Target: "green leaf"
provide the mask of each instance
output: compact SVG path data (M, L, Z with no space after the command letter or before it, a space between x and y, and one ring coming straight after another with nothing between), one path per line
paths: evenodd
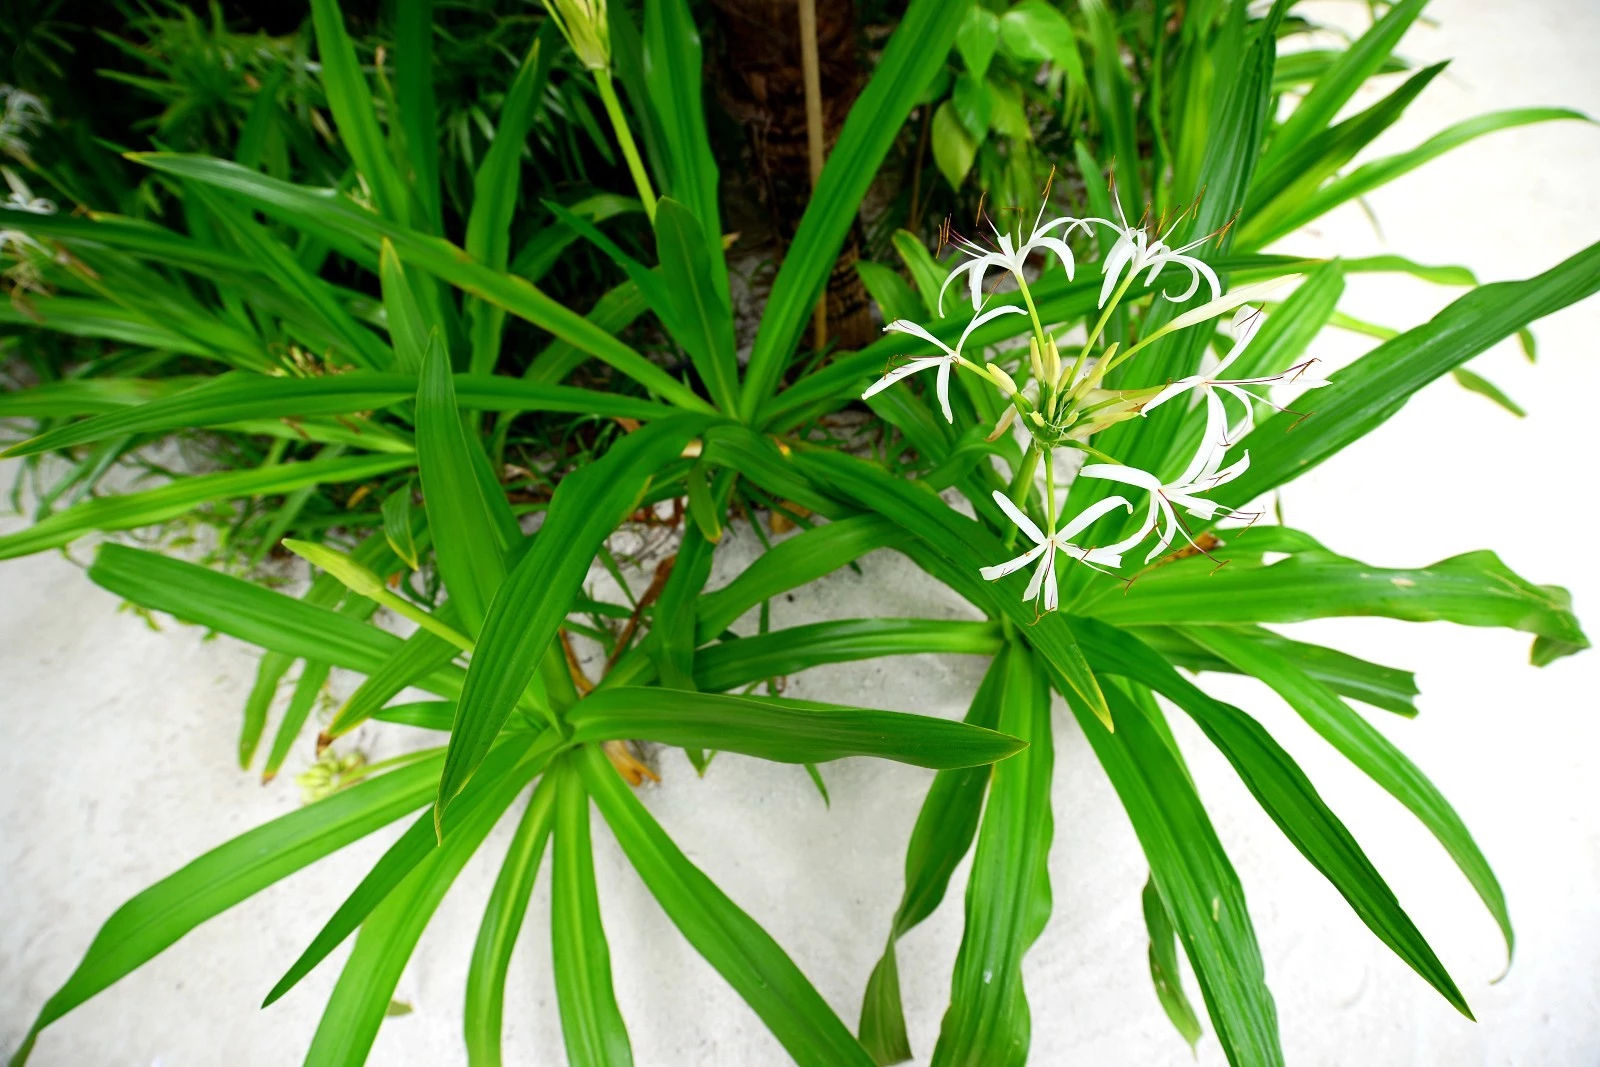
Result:
M1176 931L1152 879L1148 879L1141 896L1141 904L1149 938L1148 958L1152 981L1165 1013L1193 1052L1202 1033L1201 1027L1181 987L1176 950Z
M482 761L524 689L533 678L540 661L576 596L596 552L662 465L679 455L687 441L705 425L704 417L687 415L651 424L627 436L600 460L565 478L556 489L543 526L492 602L467 674L441 780L436 813L438 817Z
M661 272L672 281L668 289L675 296L683 332L673 334L688 350L717 407L731 414L737 408L738 372L734 348L732 313L726 293L718 289L714 267L721 263L720 253L715 259L708 254L706 238L691 210L669 196L659 199L654 222Z
M1415 815L1441 843L1464 874L1498 924L1506 942L1508 968L1514 947L1514 936L1502 889L1464 823L1431 781L1384 736L1323 685L1311 677L1293 661L1239 635L1217 628L1184 628L1184 633L1237 667L1272 687L1316 732Z
M555 791L550 776L539 781L514 834L484 912L467 977L464 1031L470 1067L500 1067L504 989L511 956L524 918L539 865L553 825Z
M958 119L975 144L981 143L988 133L992 106L986 83L964 72L955 79L950 102Z
M858 260L855 265L857 273L866 289L878 306L883 320L888 323L901 318L918 320L927 316L927 310L918 294L902 276L891 267L867 260Z
M405 966L438 905L460 871L532 775L526 761L493 785L492 798L466 813L445 838L368 914L327 1004L305 1060L308 1067L358 1067L365 1062Z
M1185 711L1226 758L1266 812L1301 853L1330 881L1369 928L1462 1014L1472 1017L1466 1002L1438 958L1343 823L1329 810L1296 763L1261 726L1238 708L1213 699L1182 678L1154 652L1127 633L1093 620L1074 618L1070 624L1104 671L1127 676L1161 693Z
M1250 451L1251 467L1240 479L1219 490L1219 503L1237 507L1300 475L1394 415L1418 389L1531 322L1600 291L1600 246L1598 242L1533 279L1488 284L1458 299L1425 324L1379 346L1336 375L1330 385L1317 391L1315 413L1291 433L1287 431L1298 415L1281 414L1263 421L1239 444Z
M692 230L702 243L690 255L705 262L706 273L719 304L727 305L730 300L717 198L719 175L709 142L709 128L702 104L701 88L704 77L701 44L696 23L685 0L650 0L645 4L643 49L644 81L666 153L665 193L686 208L696 224Z
M940 654L992 655L1002 648L1000 628L993 623L940 620L872 618L839 620L782 629L763 634L721 642L704 648L696 657L694 675L700 689L727 690L764 679L790 675L814 666L895 655Z
M1390 60L1392 52L1405 32L1420 14L1427 0L1399 0L1328 68L1275 133L1266 157L1268 165L1329 125L1340 110L1372 75L1377 72Z
M964 0L912 0L880 57L875 70L855 102L841 130L774 281L749 360L740 408L741 419L750 423L776 389L804 325L821 294L829 272L881 163L928 83L944 63L970 5Z
M159 954L195 927L296 871L425 804L441 767L442 752L436 751L411 764L363 782L262 825L214 849L129 900L105 922L71 976L44 1005L11 1063L15 1067L24 1063L40 1030Z
M505 538L505 522L511 515L503 494L488 495L477 468L488 463L477 437L468 438L457 404L447 357L436 333L429 342L418 385L416 412L417 460L428 524L435 551L437 566L470 638L479 632L490 603L506 575L506 556L512 546Z
M1216 571L1210 560L1185 560L1163 566L1138 579L1123 597L1121 585L1106 589L1082 604L1081 611L1117 625L1271 623L1340 616L1372 615L1414 621L1446 620L1464 625L1505 627L1583 646L1587 640L1569 608L1547 587L1533 585L1512 572L1490 551L1477 551L1409 570L1379 568L1325 551L1306 551L1269 565L1238 560ZM1249 534L1240 534L1237 543L1248 543Z
M951 998L931 1061L933 1065L973 1064L1020 1065L1027 1060L1031 1025L1022 972L1023 956L1049 920L1051 901L1047 859L1053 832L1050 791L1053 762L1049 685L1025 648L1014 646L1007 650L1004 687L999 695L999 727L1028 741L1027 749L995 767L979 833L966 898L964 934L954 967Z
M1469 391L1482 395L1513 415L1520 418L1526 416L1526 411L1493 383L1481 376L1465 368L1456 368L1451 374L1456 383Z
M271 216L328 240L331 245L354 256L378 246L384 237L392 241L402 261L512 313L572 343L680 407L704 411L709 407L679 382L624 343L546 295L522 278L487 267L445 240L418 232L366 211L332 191L305 188L256 174L228 162L201 157L150 153L131 157L153 168L189 180L217 186L248 201Z
M774 940L682 854L594 745L580 748L583 782L622 849L652 894L688 941L748 1003L800 1067L872 1067L872 1061L828 1005Z
M978 827L979 815L991 775L988 765L940 771L930 786L907 845L904 888L892 924L884 954L870 976L863 1000L860 1027L861 1041L880 1065L899 1062L912 1057L903 1014L895 948L895 941L934 912L943 898L951 876L969 849ZM965 721L969 725L992 729L997 726L1010 656L1001 655L992 660L972 700Z
M343 142L358 170L367 183L378 211L388 219L403 224L409 220L407 187L396 168L376 119L372 98L347 32L336 0L311 0L312 15L325 93Z
M255 469L182 477L156 489L88 499L76 505L50 515L20 531L0 537L0 559L9 559L65 545L89 532L123 530L160 523L190 513L203 503L255 495L288 492L305 486L364 481L411 465L411 456L380 456L322 459L260 467Z
M556 788L552 874L551 935L553 972L568 1062L576 1067L631 1065L633 1060L625 1025L614 997L607 944L599 910L590 837L589 799L580 776L568 763L551 771L559 778Z
M1086 87L1088 81L1076 37L1069 22L1062 12L1045 0L1023 0L1008 9L999 19L999 34L1007 52L1018 58L1052 62L1067 75L1070 84ZM975 76L981 76L983 72L978 70Z
M973 4L968 8L955 39L955 45L969 73L976 78L983 78L999 43L1000 23L998 16L992 11L980 4Z
M926 716L766 697L703 693L657 687L618 687L599 689L568 709L567 718L577 742L638 738L673 746L736 752L782 763L820 763L851 756L873 756L931 768L966 767L1002 760L1023 746L1016 738L990 730Z
M379 274L385 311L385 321L388 328L394 353L394 364L406 377L414 377L420 368L427 343L427 331L404 269L392 242L385 238L380 243Z
M953 102L947 100L934 111L931 129L931 144L935 162L941 173L952 188L960 189L975 160L978 143L959 117Z

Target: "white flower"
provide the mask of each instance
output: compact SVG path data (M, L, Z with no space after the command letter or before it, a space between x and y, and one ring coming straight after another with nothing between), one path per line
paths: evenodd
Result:
M1041 560L1023 595L1023 600L1035 600L1043 589L1043 611L1054 611L1058 604L1058 588L1053 562L1057 552L1063 552L1077 559L1091 564L1107 562L1102 550L1085 549L1070 543L1070 538L1090 525L1104 514L1119 506L1130 512L1133 507L1125 498L1112 496L1094 503L1060 530L1048 536L1002 492L994 491L994 500L1034 546L1015 558L995 566L980 568L980 574L985 580L995 581L1025 567L1036 559Z
M1174 510L1178 506L1196 518L1209 521L1221 514L1233 514L1235 510L1196 496L1240 477L1249 467L1248 453L1226 468L1216 469L1224 450L1209 448L1209 442L1202 442L1202 448L1188 469L1171 483L1163 485L1157 477L1139 468L1117 464L1089 464L1080 469L1079 476L1115 481L1145 490L1149 494L1146 515L1135 532L1123 540L1096 550L1098 560L1112 566L1120 565L1120 554L1140 543L1160 525L1157 542L1144 561L1149 564L1165 551L1179 531L1191 545L1199 549Z
M1254 394L1245 388L1289 381L1310 388L1328 385L1327 379L1309 377L1304 374L1313 361L1309 360L1276 375L1231 380L1223 379L1222 375L1240 356L1259 328L1261 316L1243 308L1241 315L1248 314L1241 326L1236 319L1237 339L1228 354L1210 372L1192 375L1170 383L1142 406L1141 413L1146 414L1167 401L1192 390L1202 392L1207 410L1207 419L1202 448L1231 444L1254 426L1254 402L1259 400L1276 407L1268 398ZM1229 424L1224 397L1232 398L1242 406L1242 418L1235 424Z
M1220 281L1212 268L1197 258L1184 254L1204 243L1210 237L1204 237L1179 248L1169 248L1164 242L1178 223L1177 219L1160 238L1152 239L1140 225L1128 225L1120 203L1112 192L1119 222L1096 217L1082 220L1083 224L1100 223L1120 235L1101 266L1104 279L1097 306L1103 307L1119 284L1125 270L1131 278L1149 270L1144 284L1152 284L1165 265L1175 264L1188 270L1191 276L1190 285L1180 295L1162 294L1174 302L1185 301L1195 294L1203 277L1209 286L1214 301L1221 295Z
M1064 267L1068 280L1072 280L1076 268L1073 254L1063 238L1083 222L1070 216L1063 216L1042 224L1043 204L1032 232L1019 246L1010 234L1003 234L991 225L998 247L993 251L965 238L957 238L956 243L959 250L970 258L952 270L941 287L938 304L941 315L943 297L951 282L964 273L968 275L969 289L974 311L981 305L983 279L989 268L999 268L1010 272L1020 280L1025 262L1033 251L1042 249L1055 254ZM1051 231L1064 225L1063 237L1052 236Z
M1012 305L1004 305L990 310L975 317L962 332L955 347L952 348L918 324L902 319L891 322L884 328L885 332L895 332L909 334L920 338L942 350L944 355L914 359L892 370L877 381L862 394L863 399L869 398L891 385L913 374L932 367L938 367L936 390L941 408L948 422L954 423L949 398L949 384L952 367L962 359L962 350L970 335L980 326L1001 315L1025 313L1022 308Z

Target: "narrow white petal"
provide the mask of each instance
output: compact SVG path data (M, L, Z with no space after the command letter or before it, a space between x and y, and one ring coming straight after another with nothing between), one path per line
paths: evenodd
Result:
M1046 571L1043 610L1048 613L1057 610L1059 601L1057 574L1054 565L1054 553L1051 553L1051 564Z
M980 568L980 574L984 580L995 581L1019 570L1037 558L1046 548L1042 545L1037 545L1021 555L998 565Z
M953 415L949 399L951 372L954 365L953 360L943 360L937 373L936 382L936 393L939 404L948 424L953 424Z
M1086 465L1080 469L1079 476L1122 482L1144 489L1153 493L1161 491L1161 482L1157 477L1141 469L1121 464L1096 463Z
M1176 518L1170 506L1164 503L1162 508L1163 514L1163 520L1161 532L1154 546L1145 559L1145 563L1150 563L1163 554L1171 543L1178 525Z
M1036 524L1009 499L1003 492L996 490L993 494L995 502L1019 529L1033 542L1037 545L1045 544L1045 536Z
M1155 527L1158 520L1160 497L1152 493L1144 518L1136 530L1122 540L1110 545L1099 547L1093 551L1120 560L1121 555L1144 540Z
M912 335L921 339L935 346L947 355L954 355L954 350L922 326L909 320L897 319L884 327L884 332L894 332Z
M1067 540L1096 521L1102 516L1120 506L1128 513L1133 512L1132 504L1121 496L1111 496L1091 504L1076 516L1059 531L1058 538Z
M936 365L948 365L949 361L947 357L928 357L910 361L891 371L872 385L862 394L862 398L866 399L911 375Z
M1075 260L1069 246L1062 239L1037 235L1031 243L1032 247L1043 248L1055 254L1060 261L1069 281L1073 279L1075 271Z
M954 350L954 354L962 354L966 343L972 333L985 324L1003 315L1012 314L1026 314L1025 309L1019 306L1007 304L998 306L975 316L963 331Z
M1146 414L1175 397L1189 390L1206 384L1207 380L1202 375L1193 375L1173 382L1165 387L1150 400L1144 403L1140 409L1142 414Z
M1039 565L1035 570L1024 592L1023 599L1031 601L1037 598L1042 584L1047 573L1053 573L1055 551L1053 544L1044 554Z

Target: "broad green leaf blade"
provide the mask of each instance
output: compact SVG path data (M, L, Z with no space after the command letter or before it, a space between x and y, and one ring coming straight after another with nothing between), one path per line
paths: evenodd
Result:
M253 495L289 492L306 486L363 481L410 466L411 456L385 455L314 460L219 473L182 477L155 489L90 499L53 514L20 531L0 537L0 559L9 559L68 544L88 532L125 530L158 523L187 514L203 503Z
M1329 125L1340 110L1370 77L1388 62L1401 37L1420 14L1427 0L1400 0L1327 69L1275 133L1267 155L1269 164Z
M896 655L939 654L993 655L1002 648L1000 627L990 622L875 618L837 620L784 629L714 644L698 652L693 672L698 688L715 691L729 690L764 679L792 674L819 665Z
M502 525L496 512L508 509L502 494L490 500L476 467L485 462L478 439L468 437L456 400L447 356L436 333L429 342L418 384L416 412L417 461L425 507L438 570L460 614L467 636L477 635L490 604L506 575L506 557L512 546L503 539Z
M1118 724L1112 734L1068 701L1127 813L1150 866L1152 879L1190 960L1221 1047L1234 1067L1281 1067L1284 1061L1279 1043L1277 1016L1241 885L1182 764L1144 712L1117 688L1106 688Z
M330 610L200 566L144 550L109 543L101 545L88 573L91 580L113 593L150 610L162 611L264 648L299 658L321 660L362 672L375 670L402 646L401 640L385 631ZM448 698L460 692L461 671L438 670L418 681L421 686Z
M1149 938L1148 958L1152 981L1163 1010L1193 1052L1202 1033L1200 1025L1181 987L1177 960L1176 931L1152 879L1148 879L1141 896L1141 904Z
M1506 944L1508 968L1514 948L1514 936L1503 892L1487 861L1458 815L1429 779L1391 742L1328 689L1302 670L1295 662L1225 629L1195 627L1182 630L1186 635L1274 689L1315 731L1417 817L1444 847L1471 884L1499 926Z
M659 199L654 222L661 273L671 280L671 289L679 305L684 334L675 338L689 351L715 405L729 414L737 409L738 371L734 347L732 312L727 295L718 289L714 269L722 260L711 256L698 221L688 208L669 196Z
M747 1002L800 1067L872 1067L873 1061L778 944L681 853L594 745L580 748L583 783L639 876L683 935Z
M1186 680L1132 635L1092 619L1073 619L1071 624L1103 670L1128 677L1159 692L1185 711L1225 756L1263 808L1296 847L1331 882L1371 930L1464 1016L1473 1017L1464 999L1440 961L1346 827L1325 804L1297 764L1258 723L1236 707L1211 698Z
M747 611L763 601L840 569L871 551L892 544L898 535L896 525L878 516L865 515L817 526L774 545L720 589L701 595L698 606L700 641L715 638Z
M609 952L601 919L591 850L589 799L577 770L565 762L550 772L557 777L554 824L551 919L552 966L568 1062L576 1067L626 1067L633 1063L630 1043L612 986Z
M935 1067L963 1064L1023 1065L1027 1059L1032 1028L1023 984L1022 958L1048 921L1051 905L1047 859L1053 833L1050 790L1053 764L1050 692L1046 679L1025 648L1013 645L1005 654L1005 682L1000 697L1000 728L1029 742L1026 750L995 766L967 889L964 933L953 971L951 999L931 1061Z
M783 763L819 763L850 756L874 756L931 768L966 767L998 761L1018 751L1023 743L1007 734L927 716L753 696L736 696L650 687L613 687L594 692L567 711L575 742L638 738L675 746L738 752Z
M1463 296L1426 323L1383 344L1333 376L1331 385L1317 390L1315 414L1289 432L1299 416L1285 413L1264 420L1239 444L1250 452L1251 465L1241 478L1216 491L1218 502L1237 507L1300 475L1388 419L1420 388L1535 320L1600 291L1600 243L1596 243L1540 275L1526 280L1488 284Z
M487 903L468 972L464 1018L464 1035L470 1067L501 1067L501 1044L504 988L513 949L524 918L535 879L554 821L554 789L548 776L536 787L515 833Z
M749 361L740 407L741 419L750 423L775 390L804 325L821 292L833 263L881 161L898 136L905 118L949 53L969 5L965 0L913 0L883 51L874 72L851 109L775 279Z
M387 143L377 122L372 98L336 0L310 0L324 89L344 144L357 168L369 187L378 211L387 218L403 224L409 220L409 199L406 186L389 154Z
M988 766L939 771L929 788L906 849L904 889L894 917L885 951L870 977L863 1001L860 1028L861 1041L879 1064L891 1064L912 1058L901 1003L895 941L934 912L943 898L953 872L968 851L978 827L980 810L992 774ZM998 725L1009 657L1001 654L991 662L972 700L965 722L970 725L992 729Z
M542 769L561 742L551 734L506 741L485 761L483 776L471 783L447 817L443 846L436 836L431 816L423 814L396 840L348 896L264 998L262 1008L268 1007L289 991L348 937L420 866L442 848L454 842L456 834L471 834L486 818L491 822L510 804L521 787Z
M1325 551L1305 551L1268 565L1238 560L1218 570L1206 559L1172 562L1140 578L1124 595L1120 586L1100 592L1081 604L1081 612L1118 625L1273 623L1339 616L1373 615L1413 621L1445 620L1464 625L1506 627L1582 647L1588 643L1568 603L1550 587L1534 585L1509 570L1492 552L1478 550L1420 568L1383 569ZM1242 544L1251 538L1246 532L1236 539Z
M388 238L394 245L403 262L492 303L576 345L677 406L690 410L707 411L710 407L685 386L618 339L551 298L520 277L489 268L447 241L415 231L362 209L334 191L302 187L257 174L225 161L173 154L140 154L132 158L153 168L192 181L218 186L286 223L315 234L346 253L359 258Z
M442 751L434 751L411 764L335 793L320 801L280 817L217 847L128 901L102 927L72 975L45 1004L11 1063L15 1067L24 1063L40 1030L154 957L197 926L288 875L426 804L442 762Z
M729 303L729 291L717 197L719 176L709 141L709 127L702 105L701 85L704 79L701 40L686 0L650 0L644 7L643 64L644 83L666 153L667 175L663 183L665 194L686 207L695 220L708 262L708 276L721 304Z
M452 832L390 892L364 920L354 947L330 997L304 1062L310 1067L358 1067L365 1062L405 966L423 932L455 878L530 777L514 770L504 781L495 783L494 797L452 828Z
M686 415L654 423L629 435L597 462L565 478L554 493L544 525L499 590L488 612L463 689L435 809L438 817L484 758L564 619L598 549L659 469L679 455L690 438L704 427L704 417Z

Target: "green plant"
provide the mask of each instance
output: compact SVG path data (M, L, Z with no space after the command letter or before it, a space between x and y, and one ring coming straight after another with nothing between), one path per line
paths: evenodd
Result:
M292 545L323 571L299 599L199 565L112 543L101 546L89 576L123 598L262 646L266 693L297 659L366 676L324 732L331 739L373 716L441 730L445 744L392 766L353 768L359 782L223 845L132 900L110 919L27 1040L204 920L377 827L421 812L270 992L275 1000L352 934L356 941L306 1058L315 1063L363 1060L412 948L460 868L519 797L529 796L476 945L464 1029L471 1061L497 1063L504 974L542 851L552 850L554 972L570 1060L627 1063L629 1041L612 993L587 829L591 801L669 917L803 1064L890 1062L907 1054L893 942L937 907L957 863L974 849L951 998L934 1061L1019 1062L1028 1050L1020 961L1049 913L1051 692L1063 696L1132 821L1151 868L1145 903L1158 995L1186 1037L1199 1026L1173 970L1181 943L1220 1043L1234 1064L1281 1063L1275 1012L1241 889L1170 735L1159 696L1195 720L1280 828L1384 942L1463 1013L1467 1002L1357 843L1282 747L1243 710L1210 697L1176 668L1230 671L1262 678L1354 764L1407 805L1449 850L1511 942L1510 922L1494 874L1447 803L1347 700L1407 714L1413 693L1405 673L1279 636L1269 625L1333 613L1504 626L1533 633L1536 664L1588 645L1560 589L1525 582L1487 552L1404 570L1359 564L1284 526L1182 531L1203 552L1225 544L1229 566L1163 546L1132 584L1073 565L1043 612L979 571L1015 556L1015 532L1057 535L1058 451L1076 447L1171 484L1194 456L1211 485L1169 496L1202 523L1259 498L1382 423L1418 389L1534 320L1600 290L1600 244L1529 280L1475 288L1431 321L1392 337L1319 389L1314 417L1235 408L1217 424L1173 397L1171 384L1216 396L1216 375L1198 376L1221 313L1262 292L1242 283L1300 278L1231 366L1241 379L1284 375L1332 319L1347 271L1396 269L1461 283L1464 272L1397 259L1319 262L1260 252L1258 242L1434 151L1336 176L1402 102L1334 124L1355 89L1380 70L1421 3L1398 3L1347 51L1323 63L1297 108L1275 123L1277 39L1288 3L1254 19L1243 3L1188 8L1161 45L1174 91L1134 96L1110 13L1090 0L1088 76L1102 140L1080 145L1068 194L1087 201L1054 229L1001 220L1013 243L955 269L1001 265L1018 285L979 326L939 297L947 269L909 235L896 242L911 275L865 270L888 318L916 321L863 351L799 360L798 340L869 184L969 17L966 4L912 2L845 126L769 293L747 361L736 354L714 162L698 97L699 43L683 0L648 0L641 30L612 9L612 57L646 148L656 266L557 203L549 263L580 235L613 261L671 341L668 368L619 338L609 308L578 315L514 270L505 235L518 200L509 112L527 97L532 56L509 93L460 248L442 237L425 190L438 188L427 136L385 128L332 0L312 4L327 97L361 184L349 193L293 183L226 160L168 153L139 157L226 227L235 254L157 225L6 211L2 217L86 288L115 272L152 282L144 301L50 293L34 300L44 326L116 336L141 348L200 351L232 369L191 387L88 378L17 395L71 420L13 448L14 455L97 447L130 436L288 418L319 447L258 472L190 475L141 493L87 501L0 541L6 556L62 545L92 529L129 529L213 500L342 480L381 485L382 529L357 539L330 527ZM684 857L623 782L630 739L795 763L869 754L939 768L908 849L906 890L853 1035L772 939ZM862 618L740 637L732 627L766 600L888 545L983 612L983 622ZM994 657L964 723L739 692L820 663L933 650ZM626 425L599 457L562 477L528 537L491 462L505 431L482 412L575 411ZM680 499L687 517L671 574L628 604L593 602L581 589L612 533L643 507ZM713 593L704 591L718 540L733 508L791 514L806 525ZM1109 570L1134 548L1100 477L1074 479L1061 514L1102 516L1072 540ZM319 276L256 212L318 251L333 250L379 277L382 309ZM872 388L908 332L969 361L926 356L945 386ZM275 336L325 355L287 374L239 324L257 302L276 310ZM500 374L507 314L556 338L522 375ZM1122 217L1149 202L1197 285L1169 293L1153 235ZM879 423L854 452L815 427L866 390ZM609 668L597 681L573 672L562 631L599 639ZM219 277L238 289L178 299L166 274ZM273 757L302 732L318 682L286 711ZM607 391L558 384L588 358L609 367ZM1246 426L1247 468L1199 445ZM426 56L398 57L398 86L425 99ZM402 640L366 622L380 604L420 623ZM1026 243L1078 265L1036 273L1018 251ZM1056 586L1054 544L1035 554L1038 591ZM242 753L253 751L268 712L262 700L248 714ZM1081 355L1060 354L1064 327L1082 322ZM1082 216L1098 217L1077 248L1035 242L1083 232ZM1024 437L989 434L1009 407ZM433 694L423 703L390 704L408 684ZM400 7L424 40L427 5ZM1147 522L1179 531L1148 493ZM1571 113L1509 114L1474 129Z

